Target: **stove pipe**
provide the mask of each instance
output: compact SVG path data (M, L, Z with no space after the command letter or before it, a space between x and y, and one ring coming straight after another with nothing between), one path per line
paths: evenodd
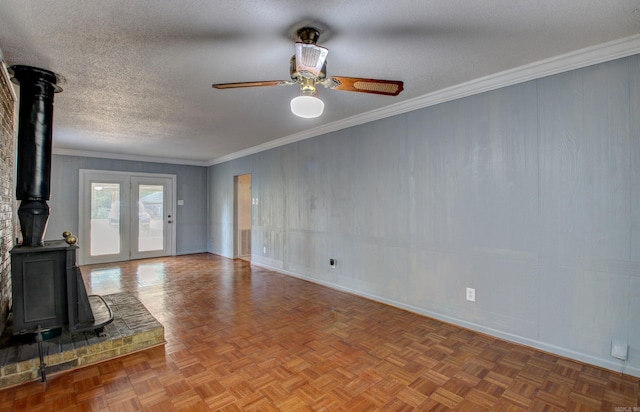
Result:
M53 111L54 93L62 91L56 84L58 79L54 72L29 66L16 65L9 68L12 77L12 81L20 86L20 97L18 135L17 173L16 198L21 201L18 213L24 245L29 246L41 246L43 242L50 210L46 202L50 196Z

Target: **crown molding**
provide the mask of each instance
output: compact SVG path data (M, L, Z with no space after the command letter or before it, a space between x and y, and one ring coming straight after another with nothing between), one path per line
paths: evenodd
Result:
M421 96L348 118L310 129L211 160L207 165L215 165L299 141L392 116L409 112L446 102L524 82L541 78L633 55L640 53L640 34L590 47L504 71L446 88Z
M103 152L87 151L70 149L56 148L52 148L52 154L56 155L73 156L110 159L111 160L116 160L139 161L153 163L172 164L196 166L204 167L209 166L209 162L190 160L169 158L145 156Z

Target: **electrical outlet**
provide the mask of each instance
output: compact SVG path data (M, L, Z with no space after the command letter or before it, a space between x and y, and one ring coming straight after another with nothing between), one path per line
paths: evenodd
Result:
M263 254L266 254L267 252L267 248L265 245L263 248Z
M475 302L475 290L476 289L467 287L466 290L466 300L468 301Z

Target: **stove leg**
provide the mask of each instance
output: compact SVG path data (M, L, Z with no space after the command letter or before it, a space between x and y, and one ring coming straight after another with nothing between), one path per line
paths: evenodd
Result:
M42 344L43 341L42 330L40 326L38 326L36 338L36 340L38 347L39 356L40 364L39 368L41 376L41 380L42 382L46 382L46 363L44 362L44 358Z

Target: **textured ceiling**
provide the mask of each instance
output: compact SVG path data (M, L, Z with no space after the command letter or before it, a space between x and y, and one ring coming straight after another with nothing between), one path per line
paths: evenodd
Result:
M640 0L481 0L360 0L315 2L280 0L195 0L173 1L1 0L0 5L0 50L7 66L15 64L30 65L54 71L65 78L64 91L55 97L54 148L64 152L100 152L116 157L152 157L179 162L204 164L266 143L502 71L640 33ZM211 89L211 83L288 79L289 59L293 53L292 27L309 19L321 22L326 29L318 43L329 48L328 75L404 80L406 89L397 97L393 97L319 89L327 109L319 119L296 118L289 110L289 100L298 94L296 86L222 90Z

